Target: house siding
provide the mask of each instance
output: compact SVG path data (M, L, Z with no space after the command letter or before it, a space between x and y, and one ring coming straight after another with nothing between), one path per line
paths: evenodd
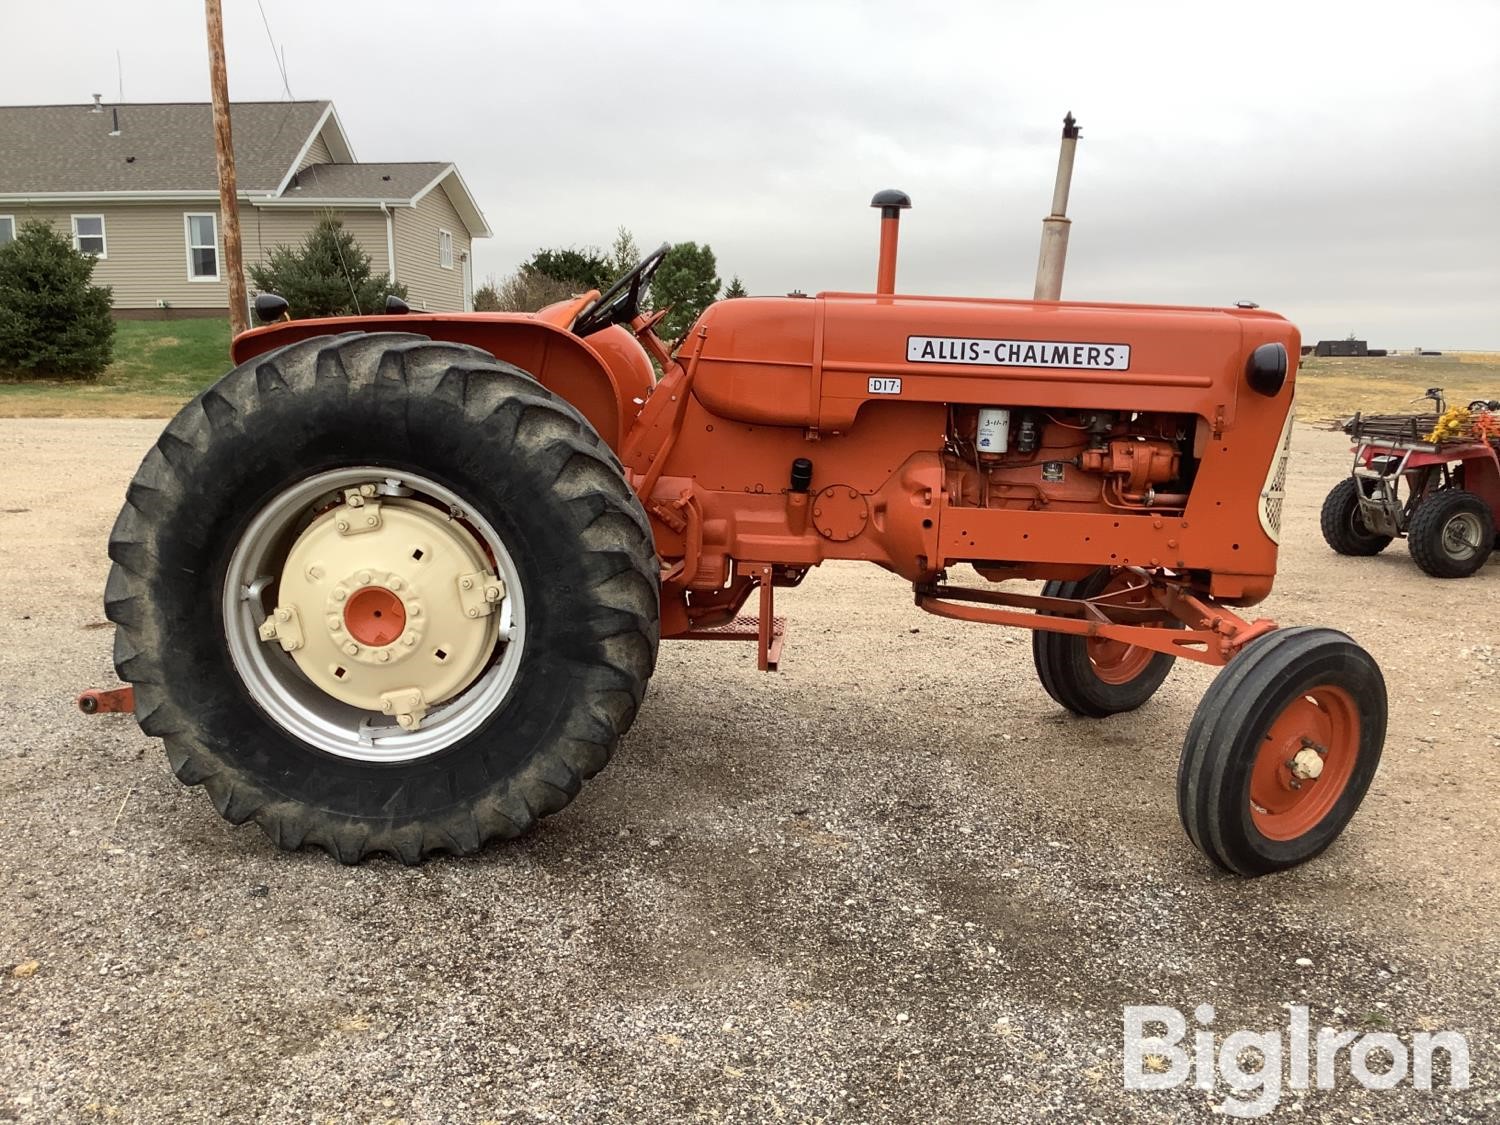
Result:
M471 240L466 227L441 184L423 197L414 208L393 209L397 280L408 287L408 301L416 308L440 311L462 311L465 306L465 260L471 252ZM451 231L453 239L453 265L450 270L439 265L439 230Z
M326 164L335 162L328 146L320 134L313 141L306 155L298 165L296 170L300 171L314 164Z
M94 283L111 287L113 307L122 312L159 309L228 310L228 285L224 279L222 223L218 232L221 281L189 281L184 214L219 211L212 201L168 205L80 204L72 206L27 207L7 205L6 214L14 214L18 226L27 221L42 220L71 238L71 215L80 214L104 215L107 256L96 263ZM325 212L320 209L266 209L243 205L239 208L245 268L264 262L276 245L298 245ZM340 211L344 225L370 257L374 272L389 272L385 219L379 211Z
M100 205L86 202L68 206L14 207L17 223L41 219L71 239L73 214L98 214L104 216L106 257L98 260L93 274L95 284L111 286L115 308L136 309L166 307L197 308L227 308L227 285L223 282L189 281L184 213L218 212L212 201L172 205ZM222 278L222 231L219 231L220 266Z

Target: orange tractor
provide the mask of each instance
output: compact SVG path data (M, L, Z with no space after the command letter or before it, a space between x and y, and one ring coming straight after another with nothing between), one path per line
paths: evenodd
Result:
M1189 727L1177 777L1180 817L1193 843L1218 865L1248 877L1288 867L1321 852L1349 822L1375 774L1386 727L1385 685L1372 657L1341 632L1246 621L1233 611L1266 598L1275 574L1299 334L1266 311L912 296L894 292L896 233L905 195L881 192L882 242L876 292L724 300L708 308L673 350L642 301L664 246L611 286L530 314L388 314L287 322L279 298L261 297L261 316L280 320L237 337L233 370L181 411L142 462L111 536L106 611L117 626L115 664L134 696L91 695L85 707L132 709L144 732L161 738L178 778L205 786L223 817L256 822L281 847L319 846L346 863L384 852L412 864L435 852L469 853L562 808L607 761L639 709L661 639L744 639L774 669L783 637L772 599L827 559L864 560L910 581L918 607L950 618L1031 629L1041 687L1069 712L1097 719L1144 705L1179 658L1222 666ZM968 564L992 586L949 584L957 565ZM1044 580L1040 593L1006 588L1014 580Z

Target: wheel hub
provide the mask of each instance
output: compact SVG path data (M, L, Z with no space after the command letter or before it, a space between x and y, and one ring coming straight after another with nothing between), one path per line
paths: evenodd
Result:
M1289 762L1289 768L1294 778L1301 780L1315 780L1322 774L1324 763L1323 755L1314 747L1306 746L1295 754Z
M361 589L348 599L343 615L343 626L355 643L373 647L386 646L402 636L406 626L407 616L404 604L394 591L384 586L369 586Z
M504 584L492 570L480 541L450 513L418 500L405 499L374 500L372 486L348 490L345 503L317 516L295 540L282 569L276 609L260 630L261 640L278 640L307 678L328 695L356 707L393 716L405 730L416 730L427 710L459 694L485 670L508 623Z

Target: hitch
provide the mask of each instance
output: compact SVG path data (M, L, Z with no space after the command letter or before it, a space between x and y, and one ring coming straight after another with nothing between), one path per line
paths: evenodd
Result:
M135 707L134 686L127 686L111 689L91 689L83 692L76 698L76 704L80 711L87 715L114 713L134 713Z

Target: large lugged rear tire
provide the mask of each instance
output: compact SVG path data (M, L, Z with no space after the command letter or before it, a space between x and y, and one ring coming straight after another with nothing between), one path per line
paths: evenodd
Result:
M1257 876L1291 867L1318 855L1342 832L1363 799L1379 764L1388 717L1384 679L1372 657L1343 633L1328 628L1300 627L1278 630L1250 643L1214 680L1198 706L1184 742L1177 779L1180 820L1192 842L1219 867L1242 876Z
M1325 499L1320 516L1321 531L1326 543L1337 553L1348 556L1365 557L1379 554L1391 541L1391 537L1371 532L1365 525L1361 516L1359 497L1359 483L1354 477L1347 477L1334 486Z
M1101 718L1138 709L1155 694L1175 664L1174 656L1115 641L1037 630L1032 633L1033 660L1041 684L1054 701L1081 717ZM1105 567L1083 580L1046 582L1042 592L1044 596L1072 599L1096 597L1108 591L1128 589L1132 580L1128 572L1116 573ZM1181 627L1176 623L1166 627Z
M1471 576L1485 564L1495 547L1496 531L1489 505L1477 494L1458 488L1442 490L1429 496L1417 507L1408 530L1408 546L1412 558L1426 574L1439 578L1459 578Z
M121 677L135 686L137 720L146 733L163 739L170 764L183 783L205 786L220 814L235 824L253 819L280 847L317 846L348 864L382 852L412 864L433 853L471 853L492 839L515 836L564 806L604 764L637 712L658 650L658 572L648 522L611 451L578 413L523 372L477 349L404 334L356 334L298 342L239 366L182 410L143 460L111 536L106 613L116 623L115 664Z

